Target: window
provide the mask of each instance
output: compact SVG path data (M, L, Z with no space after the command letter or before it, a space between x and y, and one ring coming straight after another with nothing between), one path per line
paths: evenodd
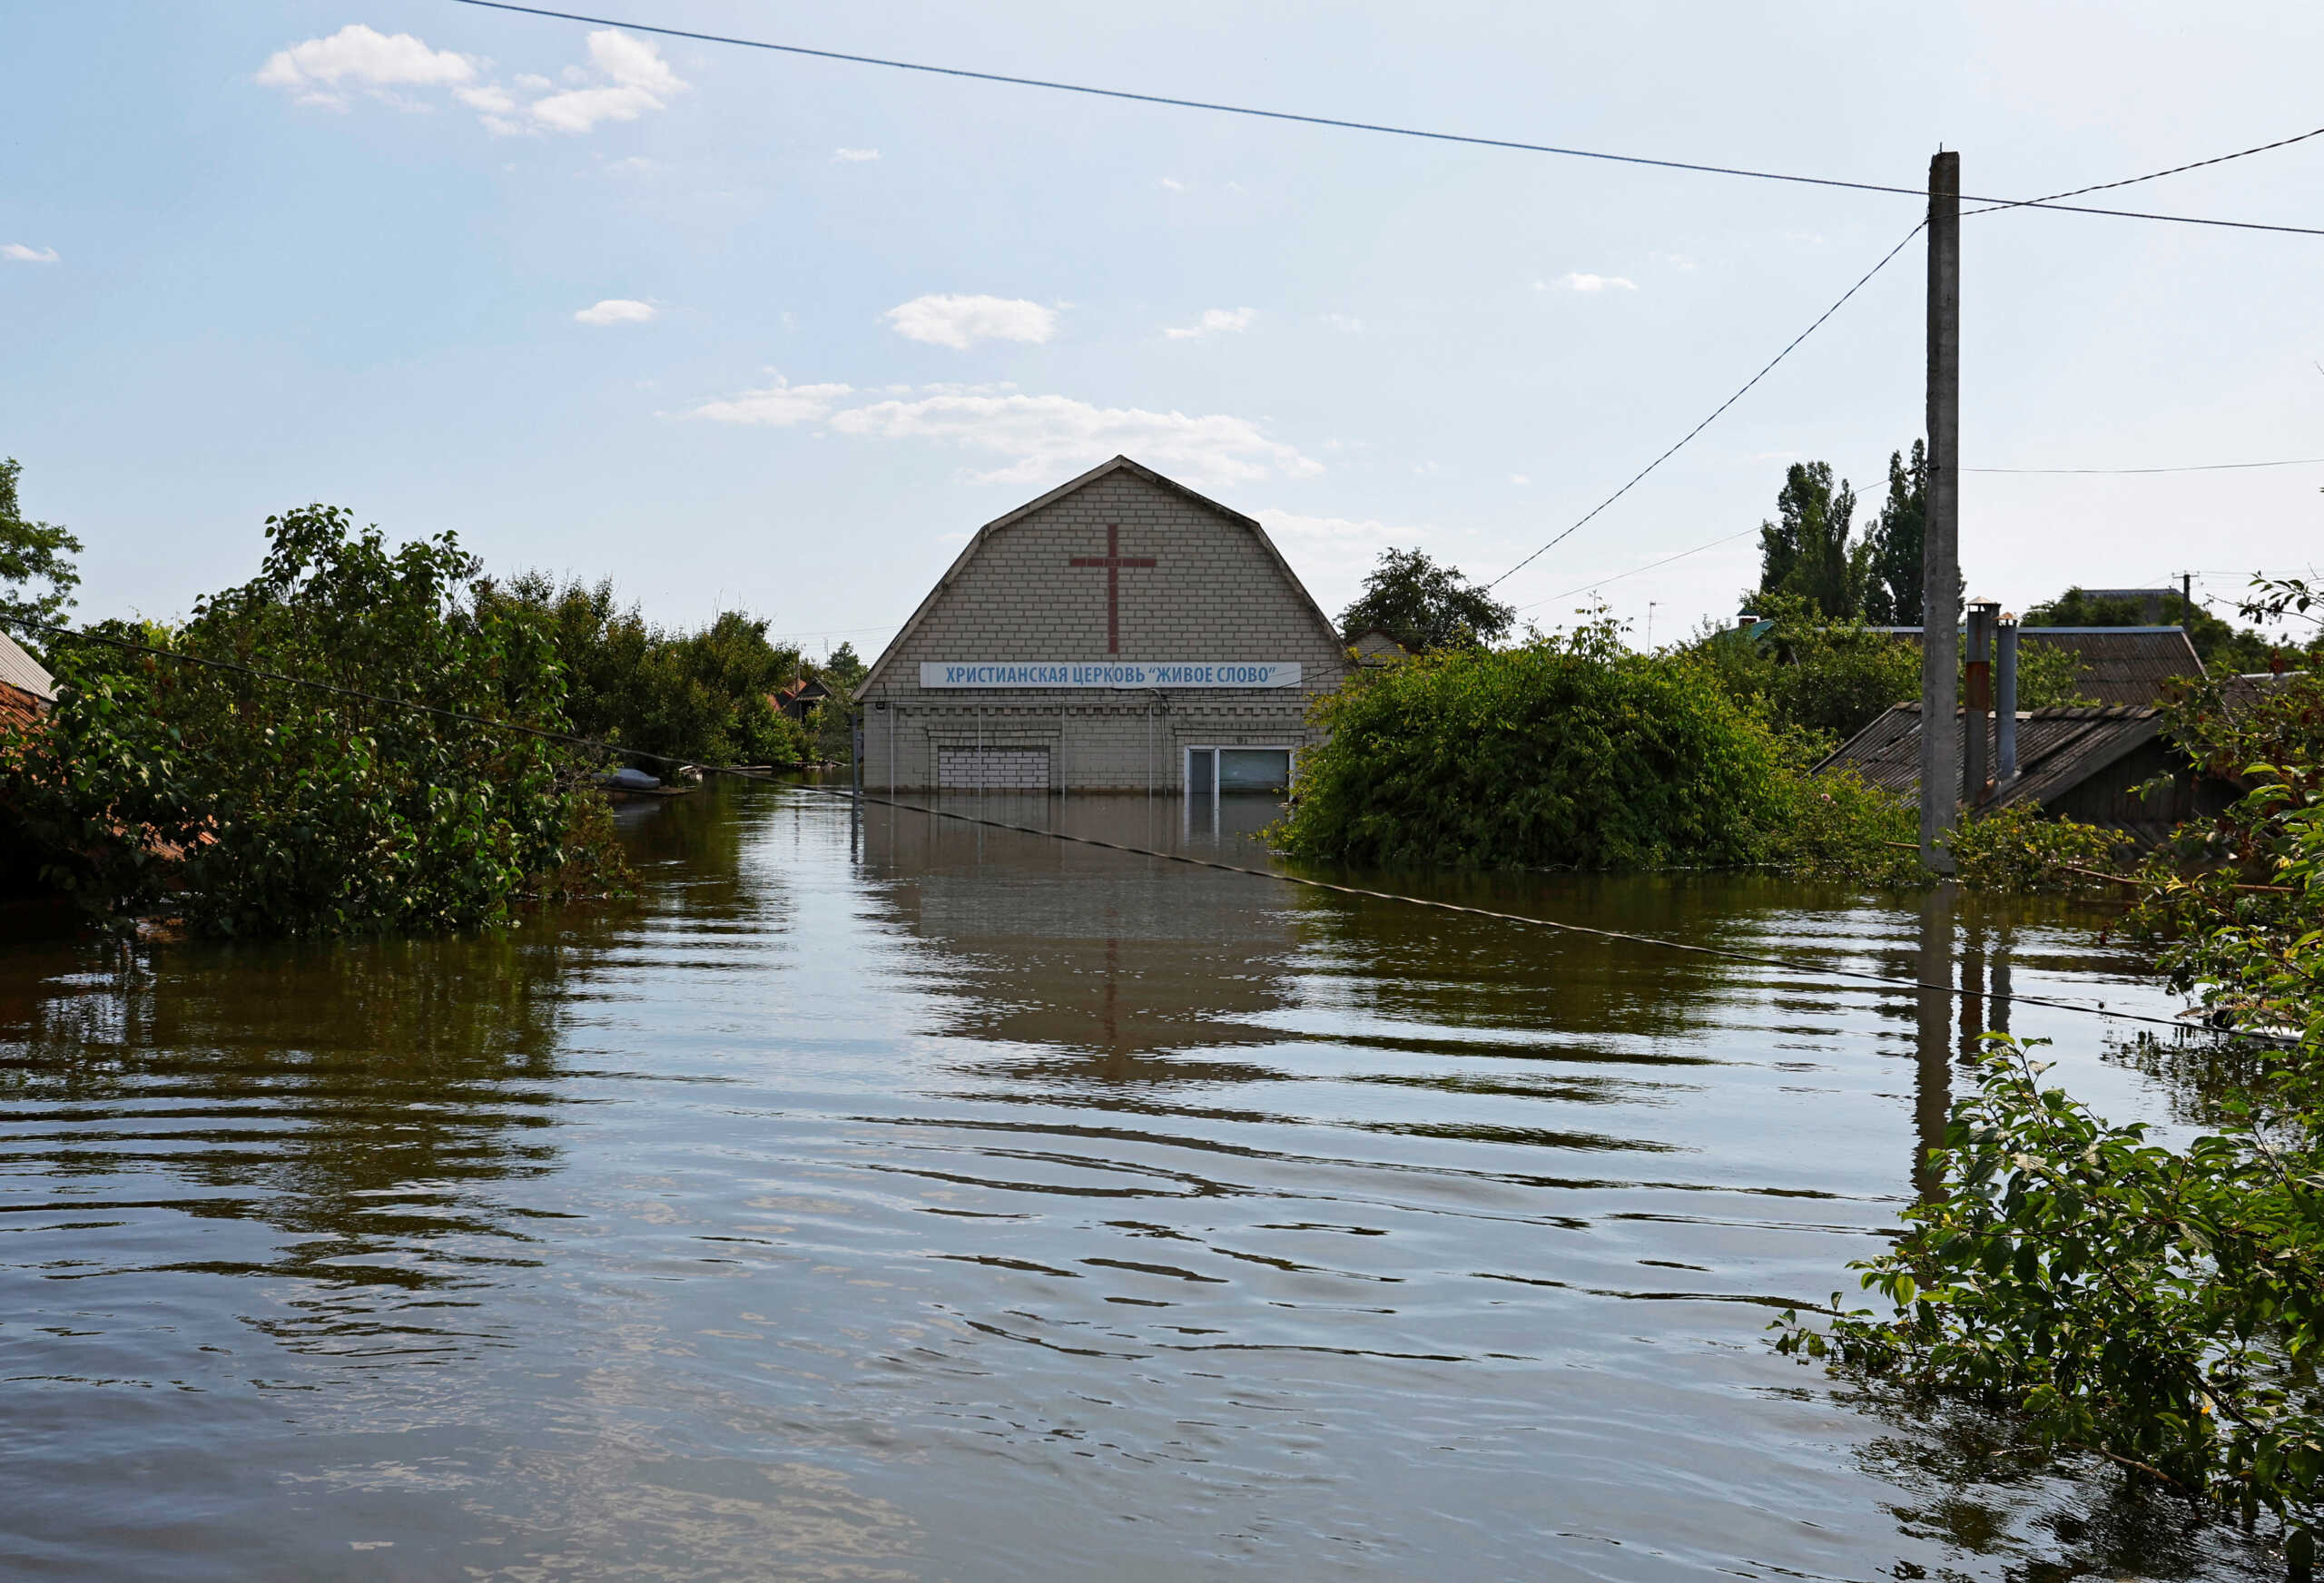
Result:
M1189 830L1219 831L1218 812L1223 798L1235 798L1239 804L1255 804L1257 797L1277 799L1289 789L1295 752L1290 746L1223 746L1204 745L1187 748L1185 767L1186 812Z

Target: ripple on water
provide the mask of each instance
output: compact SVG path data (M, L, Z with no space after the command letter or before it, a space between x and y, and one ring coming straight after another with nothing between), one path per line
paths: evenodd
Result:
M630 827L655 888L634 916L537 920L507 939L329 948L14 946L0 968L0 1351L13 1455L0 1462L0 1569L58 1577L1313 1577L2019 1576L2034 1564L2221 1577L2247 1565L2230 1542L2124 1509L2103 1482L1986 1456L1973 1425L1882 1418L1764 1347L1770 1309L1828 1293L1912 1199L1914 1163L1956 1080L1954 1031L1926 1048L1910 1000L1874 985L1550 934L874 810L859 833L832 802L738 789L657 806ZM1910 978L1929 933L2029 992L2157 1005L2136 964L2069 915L1890 909L1759 878L1493 876L1420 880L1452 900ZM2054 1036L2068 1075L2121 1114L2161 1114L2159 1091L2095 1056L2093 1024L2021 1008L2020 1031ZM1172 803L1078 804L1067 817L1112 837L1264 856L1239 837L1188 833Z

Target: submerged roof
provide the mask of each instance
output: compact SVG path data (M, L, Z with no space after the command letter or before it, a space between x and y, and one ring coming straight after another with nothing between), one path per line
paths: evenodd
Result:
M2045 805L2159 735L2162 723L2161 711L2149 706L2116 705L2099 707L2054 707L2018 713L2018 776L1986 806ZM1919 799L1920 704L1909 702L1893 706L1815 767L1817 772L1852 767L1866 782L1915 802ZM1996 723L1988 717L1988 765L1997 762Z

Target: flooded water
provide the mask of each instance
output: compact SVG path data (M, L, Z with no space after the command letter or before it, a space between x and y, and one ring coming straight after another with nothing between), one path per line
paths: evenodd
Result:
M1785 1303L1823 1300L1895 1223L1955 1086L1961 1026L1996 1018L1867 985L1548 933L874 809L858 833L843 802L748 786L624 811L651 892L634 913L535 921L506 939L328 948L13 943L0 955L0 1574L101 1578L2029 1578L2237 1576L2232 1545L2123 1498L2105 1475L1991 1457L1978 1423L1880 1411L1767 1349L1764 1326ZM2169 1011L2134 958L2098 943L2094 919L1869 900L1761 877L1433 880L1439 895L1825 963ZM2112 1114L2167 1119L2166 1101L2086 1017L2020 1007L2016 1031L2054 1037L2067 1079ZM1168 801L1076 801L1073 829L1265 861L1246 835L1272 811L1228 806L1214 831Z

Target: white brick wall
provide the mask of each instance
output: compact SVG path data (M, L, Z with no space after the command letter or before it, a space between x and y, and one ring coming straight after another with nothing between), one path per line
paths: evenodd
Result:
M1338 688L1347 664L1335 637L1252 527L1125 468L1105 474L1032 513L984 534L917 627L896 640L864 693L866 788L919 791L944 783L947 754L1010 748L1045 750L1052 791L1180 791L1187 744L1312 744L1305 716L1312 701ZM1108 524L1118 526L1121 556L1156 557L1157 566L1119 570L1119 658L1144 662L1263 661L1300 663L1304 680L1298 689L1098 692L1084 690L921 690L917 682L921 661L1101 661L1107 658L1107 569L1069 566L1071 557L1105 556Z
M946 789L1034 791L1046 792L1052 789L1051 755L1048 748L1007 747L965 748L946 747L940 751L940 784Z

